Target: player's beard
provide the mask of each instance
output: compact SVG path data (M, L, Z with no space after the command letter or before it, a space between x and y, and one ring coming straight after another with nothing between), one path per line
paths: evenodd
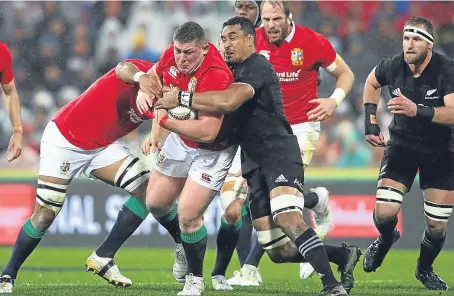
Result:
M425 60L427 56L428 53L428 49L425 50L425 51L419 54L409 54L411 55L405 54L404 56L406 63L410 65L418 65L422 64Z

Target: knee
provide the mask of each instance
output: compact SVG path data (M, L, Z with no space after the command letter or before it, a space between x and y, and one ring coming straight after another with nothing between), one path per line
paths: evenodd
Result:
M178 209L178 213L180 228L182 232L188 233L193 232L199 229L203 224L203 217L201 214L186 210L179 207Z
M280 263L287 262L287 258L289 253L287 249L288 243L291 239L279 228L274 228L270 230L258 231L256 232L258 241L259 243L264 249L267 253L270 259L275 263Z
M304 205L304 199L300 197L293 194L283 194L271 198L270 205L271 211L273 218L274 222L279 225L283 229L287 229L296 225L305 225L302 217Z
M387 220L396 216L400 210L404 195L405 193L396 188L387 186L381 186L377 189L376 198L375 216L377 220L383 219Z
M267 253L270 259L273 263L284 263L295 262L295 249L292 250L289 243L287 243L283 245L275 248L266 250Z
M146 201L147 189L147 182L144 182L137 188L130 192L131 195L143 201Z
M239 203L237 204L235 203L231 203L227 208L224 213L224 218L228 224L234 224L242 218L241 215L241 210L243 203Z
M427 228L430 231L437 232L441 231L446 230L448 226L448 222L453 210L452 205L447 205L433 202L426 200L424 202L424 210L426 218Z
M150 197L152 198L147 198L146 202L146 206L149 212L156 218L158 218L164 216L168 214L172 208L173 204L173 202L166 202L162 200L155 198Z
M32 225L39 231L46 231L52 224L57 214L54 211L44 207L37 204L35 208L35 210L30 220L31 220Z
M427 230L429 233L430 234L434 236L438 236L446 232L448 226L447 222L442 221L438 221L430 219L427 219L426 223L427 225Z

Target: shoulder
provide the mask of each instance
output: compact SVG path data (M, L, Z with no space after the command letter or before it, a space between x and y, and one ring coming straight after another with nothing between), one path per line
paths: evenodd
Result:
M433 58L437 59L437 63L442 73L453 73L454 71L454 60L451 59L442 54L435 52L433 54Z
M174 60L174 44L172 41L172 43L167 46L167 47L163 52L160 58L159 62L161 65L161 67L168 66L169 64L173 64Z
M394 71L396 70L402 66L404 61L403 54L401 53L390 57L382 59L378 65L379 68L383 71Z

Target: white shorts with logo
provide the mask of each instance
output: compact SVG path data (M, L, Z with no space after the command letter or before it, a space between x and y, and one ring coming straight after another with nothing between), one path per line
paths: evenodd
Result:
M213 151L188 147L184 143L177 134L171 133L167 138L162 149L157 157L154 169L167 176L179 178L186 178L189 176L192 180L201 185L212 190L219 191L223 184L231 165L237 149L236 145L220 151Z
M94 170L108 166L121 160L131 155L130 151L123 145L118 142L114 142L106 147L92 150L85 150L75 146L68 141L61 133L55 123L51 121L47 125L41 138L40 151L39 175L59 178L64 179L70 179L78 177L83 173L88 176Z
M320 131L320 122L306 122L304 123L296 124L291 126L293 133L297 138L298 142L301 152L303 163L306 167L309 165L319 139ZM240 147L236 154L231 167L228 173L238 175L241 171L241 166Z

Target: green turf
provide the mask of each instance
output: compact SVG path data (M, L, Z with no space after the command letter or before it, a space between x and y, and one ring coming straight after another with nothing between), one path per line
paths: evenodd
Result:
M125 276L130 277L133 281L133 287L126 289L116 289L108 284L103 280L84 271L84 261L92 253L90 249L56 248L39 248L28 260L19 274L14 295L97 295L175 295L181 289L182 285L175 282L172 275L171 268L173 261L170 250L156 249L132 249L124 248L118 253L116 261ZM414 276L415 263L418 255L418 251L408 251L392 250L384 265L375 273L367 274L362 271L361 260L355 272L356 278L356 284L350 295L385 295L389 296L400 295L439 295L439 292L426 291ZM259 268L265 283L259 287L235 288L234 292L222 292L212 291L209 282L209 274L214 262L214 252L210 249L207 254L205 262L206 295L317 295L321 287L320 281L317 276L305 281L298 280L298 264L284 264L278 265L271 263L267 257ZM454 251L446 251L441 254L435 266L436 271L447 281L449 286L454 286ZM10 254L11 248L0 248L0 265L5 264ZM227 275L231 276L234 269L238 268L238 263L236 254ZM442 295L454 295L452 292L446 292Z

